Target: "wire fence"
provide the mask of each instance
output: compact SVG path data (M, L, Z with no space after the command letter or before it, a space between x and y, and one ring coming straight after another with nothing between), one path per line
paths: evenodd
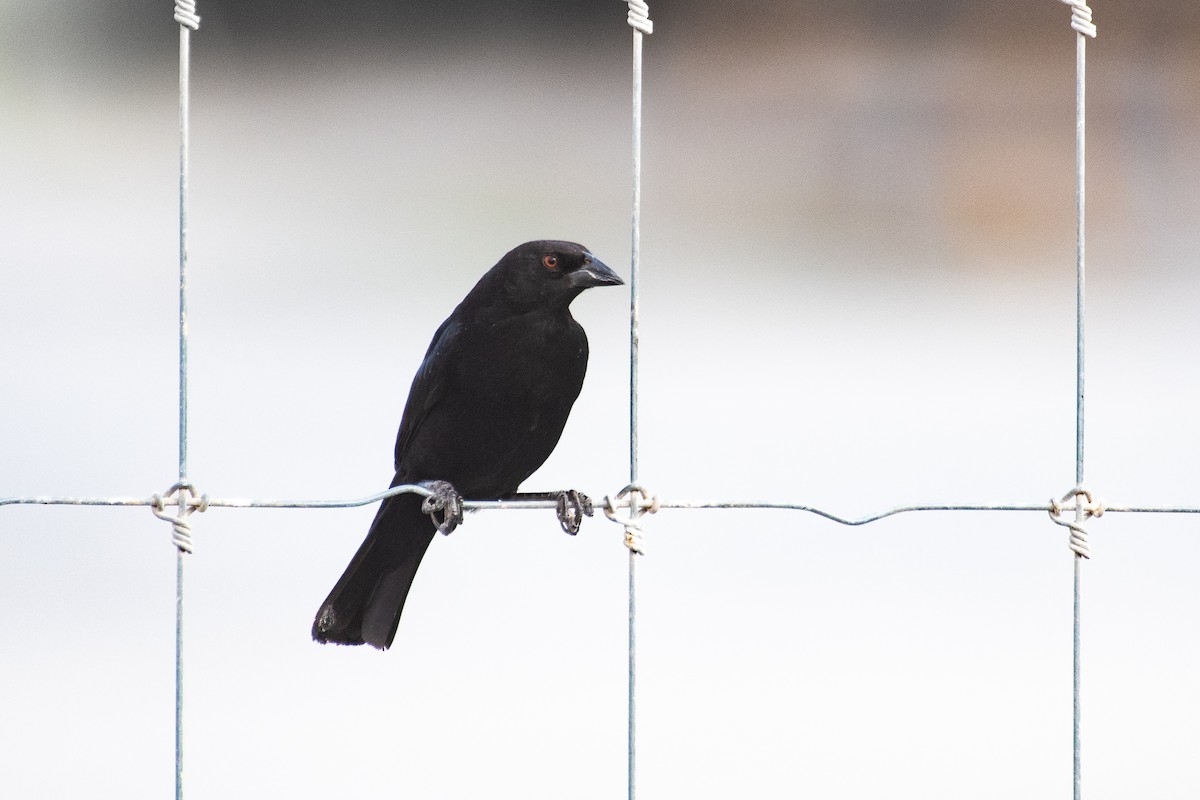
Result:
M1080 666L1081 577L1083 560L1091 556L1084 522L1107 513L1158 514L1200 514L1200 506L1120 504L1103 501L1084 487L1085 399L1085 78L1087 39L1097 36L1090 9L1080 0L1059 0L1071 7L1071 24L1076 39L1076 324L1075 483L1068 491L1043 502L935 502L898 505L861 516L847 516L811 505L777 501L747 502L661 498L639 483L639 292L641 211L643 40L654 31L646 2L629 0L627 21L632 29L632 191L629 337L629 486L601 502L606 516L624 527L628 556L628 640L627 793L634 800L637 786L636 688L637 562L643 551L643 516L665 510L777 510L809 513L846 526L865 525L897 515L948 512L1019 512L1048 514L1052 521L1069 529L1069 546L1073 553L1073 793L1076 800L1082 797ZM175 769L176 798L183 797L184 563L193 549L191 515L211 509L324 509L368 506L400 493L432 494L420 485L400 485L378 493L347 499L262 499L210 497L200 492L188 476L188 193L190 36L200 25L194 1L176 0L174 18L179 24L179 394L178 480L164 492L150 496L100 497L42 496L0 497L0 506L57 505L106 507L144 506L171 525L176 554ZM555 509L556 500L466 500L462 506L469 510Z

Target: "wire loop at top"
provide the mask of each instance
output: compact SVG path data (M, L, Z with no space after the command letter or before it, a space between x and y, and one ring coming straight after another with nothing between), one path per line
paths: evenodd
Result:
M1083 0L1059 0L1065 4L1071 6L1072 12L1071 27L1079 33L1093 38L1097 37L1097 29L1092 20L1092 11Z
M195 0L175 0L175 4L174 19L180 24L194 31L198 30L200 18L196 13L196 4Z
M627 18L628 24L635 29L647 35L652 34L653 30L653 23L649 17L649 12L648 3L643 0L627 0L629 10Z

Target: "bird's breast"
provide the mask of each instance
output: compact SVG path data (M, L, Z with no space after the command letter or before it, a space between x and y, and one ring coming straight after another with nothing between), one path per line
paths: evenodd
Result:
M480 394L492 397L525 398L526 402L537 404L538 398L569 393L568 405L575 399L586 371L588 351L586 337L577 325L497 323L479 332L478 346L470 349L474 356L466 366L470 374L464 376Z

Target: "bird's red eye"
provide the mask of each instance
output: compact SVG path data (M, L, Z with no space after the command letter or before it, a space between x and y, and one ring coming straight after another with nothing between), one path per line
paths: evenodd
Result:
M552 254L543 255L542 263L544 267L550 270L557 270L559 265L559 260L557 256Z

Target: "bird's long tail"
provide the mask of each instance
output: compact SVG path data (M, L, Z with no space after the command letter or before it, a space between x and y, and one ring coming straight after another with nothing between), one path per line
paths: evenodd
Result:
M415 494L401 494L385 500L377 513L366 538L316 615L311 634L316 641L344 644L369 644L380 649L387 649L393 641L405 601L416 572L436 530L430 518L421 511L422 497Z

